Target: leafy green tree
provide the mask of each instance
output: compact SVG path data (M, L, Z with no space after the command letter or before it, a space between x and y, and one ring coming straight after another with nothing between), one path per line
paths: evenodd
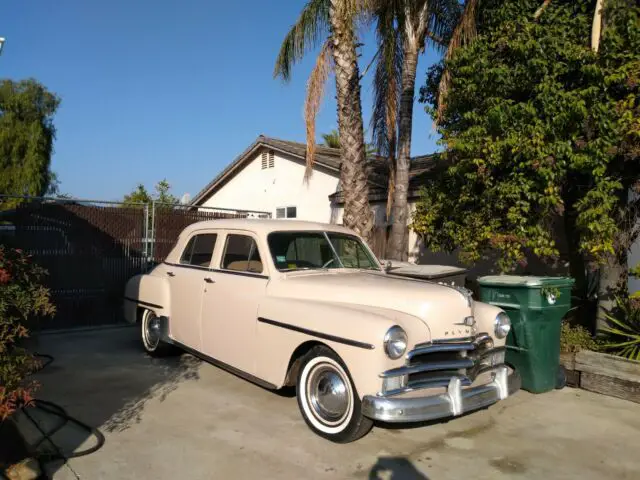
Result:
M150 195L143 183L139 183L135 189L130 193L124 196L123 203L127 206L135 206L141 204L148 204L154 201L163 204L173 205L179 203L179 199L170 193L171 186L165 178L155 185L155 193Z
M0 192L4 194L19 195L43 196L51 183L50 165L56 131L52 120L60 102L59 98L33 79L16 82L7 79L0 81ZM15 206L20 200L2 202L5 208Z
M140 182L131 193L124 195L123 203L127 206L136 206L142 204L151 203L153 200L151 196L146 189L146 187Z
M338 121L342 162L340 177L345 199L343 221L346 226L352 228L367 240L373 232L374 219L368 200L367 170L360 90L360 78L356 46L358 42L356 24L366 2L359 0L310 0L303 9L297 21L285 37L276 60L274 75L288 81L291 75L291 69L310 49L320 46L320 52L307 84L307 97L305 103L305 118L307 134L307 176L311 171L314 159L315 139L315 118L319 108L325 84L332 69L335 75Z
M458 49L474 41L478 33L478 22L479 12L487 6L491 9L491 2L486 2L482 0L463 0L463 10L459 16L448 43L444 58L446 62L451 59ZM594 52L598 52L602 33L602 13L607 5L607 0L595 0L592 4L592 21L590 33L590 46ZM446 99L451 81L451 75L446 63L440 76L438 103L435 113L435 121L439 123L446 104ZM552 2L548 0L543 0L533 14L533 20L538 20ZM630 0L631 6L635 0Z
M499 267L506 272L526 263L529 255L553 261L559 254L554 233L558 220L563 221L570 253L571 272L579 284L585 282L585 265L600 269L599 302L605 311L614 308L614 294L627 289L627 251L638 236L640 196L630 197L629 191L640 192L640 56L640 4L629 0L607 0L598 53L589 45L594 3L588 0L555 1L548 3L542 15L534 15L541 3L533 0L485 1L477 19L478 37L457 51L445 64L452 79L438 129L447 148L443 156L449 164L447 171L426 187L411 224L431 249L457 250L464 261L475 262L491 249L500 253ZM421 96L432 115L437 110L443 65L432 68Z

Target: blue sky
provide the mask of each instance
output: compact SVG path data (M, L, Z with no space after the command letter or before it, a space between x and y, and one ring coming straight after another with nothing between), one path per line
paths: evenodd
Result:
M0 35L8 38L0 60L0 77L15 79L34 77L63 99L55 121L58 133L52 166L61 180L61 191L82 198L118 200L140 181L150 188L158 181L167 177L176 196L189 192L192 196L260 134L304 142L303 106L305 83L316 56L312 53L294 69L292 80L288 85L272 78L274 62L283 37L297 17L305 1L262 1L226 2L199 0L116 0L104 1L60 0L3 0ZM437 148L431 120L417 101L414 112L413 155L428 153ZM333 81L331 77L316 129L320 133L337 127ZM363 114L367 127L371 109L371 71L362 82ZM361 69L368 63L375 51L371 33L363 36ZM426 69L437 57L429 51L420 60L417 85L424 83Z

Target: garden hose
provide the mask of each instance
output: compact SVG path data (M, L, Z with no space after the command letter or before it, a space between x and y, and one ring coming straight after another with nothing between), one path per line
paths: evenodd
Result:
M69 459L88 455L97 451L105 444L105 438L102 432L96 428L90 426L68 414L64 408L52 402L38 399L33 399L21 408L22 411L40 433L42 436L38 442L32 445L33 450L37 450L43 443L48 441L53 448L55 452L47 453L39 453L37 459L41 466L49 462L62 460L66 465ZM83 451L76 451L69 453L63 453L51 437L69 423L74 424L94 436L97 440L95 445ZM29 408L35 408L40 410L51 416L57 417L61 420L52 428L46 433L38 422L29 412ZM50 355L35 353L34 356L45 360L34 373L42 370L51 364L55 359Z

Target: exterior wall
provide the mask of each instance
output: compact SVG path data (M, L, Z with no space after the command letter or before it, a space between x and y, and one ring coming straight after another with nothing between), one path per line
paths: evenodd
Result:
M297 208L297 219L329 223L331 219L331 209L328 196L336 191L339 179L337 173L316 167L308 182L304 181L305 166L300 160L275 152L273 168L261 169L261 151L252 160L215 193L204 202L201 206L224 208L253 210L270 212L276 219L276 208L293 206Z
M374 214L375 224L377 226L381 226L385 224L386 212L386 204L373 204L371 207ZM338 207L333 206L331 209L331 224L342 224L343 220L344 209L342 206Z

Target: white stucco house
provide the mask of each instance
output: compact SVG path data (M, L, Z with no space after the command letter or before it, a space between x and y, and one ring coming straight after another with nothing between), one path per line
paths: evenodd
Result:
M196 206L269 212L273 218L287 218L332 223L341 223L344 202L339 187L340 165L340 150L317 145L313 174L305 180L305 144L268 137L261 135L225 168L195 196L191 203ZM376 218L376 226L382 229L387 225L386 208L388 176L385 160L380 157L370 157L369 162L369 176L370 202ZM432 168L434 161L433 156L415 157L412 162L410 200L412 205L417 198L417 189L421 176ZM418 261L420 256L420 246L417 236L411 232L409 240L410 261Z

